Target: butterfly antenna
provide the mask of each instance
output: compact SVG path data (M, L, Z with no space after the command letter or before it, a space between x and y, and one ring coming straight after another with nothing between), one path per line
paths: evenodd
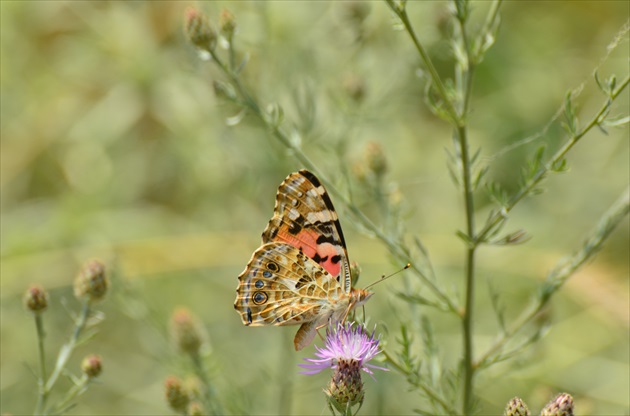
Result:
M407 263L403 268L387 276L383 275L382 275L380 279L370 284L364 288L362 290L366 290L375 285L407 269L411 267L411 263Z

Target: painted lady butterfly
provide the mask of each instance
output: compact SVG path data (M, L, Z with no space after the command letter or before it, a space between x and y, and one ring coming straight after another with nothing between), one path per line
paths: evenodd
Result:
M273 216L262 234L262 246L255 251L245 269L238 277L239 283L234 307L241 316L243 323L248 326L287 325L302 324L294 337L295 349L299 350L310 344L318 330L330 321L343 321L351 310L367 301L373 294L365 290L352 288L349 262L345 242L339 221L329 196L317 177L306 169L288 176L278 188Z

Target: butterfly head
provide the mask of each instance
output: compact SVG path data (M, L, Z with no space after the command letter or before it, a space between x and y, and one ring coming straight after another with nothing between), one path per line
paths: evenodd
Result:
M353 289L351 293L351 304L353 308L364 304L373 294L374 293L363 289Z

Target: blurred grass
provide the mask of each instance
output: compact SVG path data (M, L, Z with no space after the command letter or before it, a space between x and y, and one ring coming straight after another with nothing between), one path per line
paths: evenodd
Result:
M249 118L233 129L223 121L235 111L214 98L210 81L215 74L186 43L180 26L186 2L2 2L1 6L1 147L0 161L2 348L1 354L2 412L29 413L35 398L36 383L22 363L35 367L35 332L19 300L29 283L37 282L51 289L52 304L46 315L48 356L52 356L71 328L61 298L73 306L70 285L79 264L89 257L100 257L113 265L117 278L113 295L100 307L108 315L96 340L81 348L72 368L77 369L81 356L93 351L105 357L102 383L93 387L73 412L80 414L160 414L168 412L161 399L163 377L182 368L164 336L168 314L175 305L185 304L202 317L213 339L212 375L222 396L254 414L275 413L284 371L297 372L293 363L278 363L288 355L295 364L309 353L288 354L293 328L245 329L232 309L236 277L259 242L259 235L271 215L276 187L289 172L301 168ZM409 231L421 236L431 252L439 277L447 287L460 284L463 248L453 235L463 225L462 206L445 168L444 148L450 147L448 127L427 112L416 72L417 59L407 38L395 30L385 5L374 2L361 33L347 21L347 2L214 2L201 4L215 18L222 7L229 7L239 23L238 45L251 56L244 75L263 100L279 101L304 134L306 151L331 178L337 176L340 164L359 160L366 140L380 141L390 161L392 180L398 182L409 210ZM578 101L581 114L588 115L603 100L589 76L629 14L627 2L588 1L580 2L506 2L498 41L478 70L471 122L471 139L488 158L508 144L538 132L558 109L567 90L587 81ZM537 410L559 389L575 395L578 414L626 414L630 408L628 346L628 224L627 219L596 259L573 278L553 307L551 334L515 364L496 367L478 381L483 411L496 413L516 394ZM558 259L572 251L628 182L628 130L592 133L569 155L570 172L552 177L545 185L549 192L527 201L514 211L510 227L527 229L535 238L524 247L481 250L480 258L479 343L489 342L496 329L484 298L486 277L506 295L508 315L527 302L527 295ZM394 372L367 381L367 413L408 414L418 401ZM441 68L447 70L451 61L441 34L446 4L421 2L409 4L412 20ZM340 211L351 258L363 265L363 285L391 269L384 249L358 233ZM303 414L325 412L321 391L325 378L293 375L293 412ZM490 174L508 189L514 188L520 166L541 140L496 159ZM403 309L384 286L366 310L394 334ZM460 344L458 323L435 314L446 360L456 360ZM628 37L602 66L602 75L627 73ZM367 92L360 106L353 105L340 87L350 75L363 81ZM304 92L314 95L314 112L299 112ZM552 149L563 136L558 128L547 135ZM628 112L628 93L618 104L621 115ZM480 17L487 4L474 3Z

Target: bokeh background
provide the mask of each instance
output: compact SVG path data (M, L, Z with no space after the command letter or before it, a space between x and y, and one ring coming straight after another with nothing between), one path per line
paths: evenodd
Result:
M230 127L237 109L214 96L211 82L221 75L187 44L182 29L184 8L195 4L215 20L225 6L237 17L239 58L248 55L244 81L264 103L280 103L286 112L286 127L300 130L305 151L330 180L360 164L367 141L380 143L389 161L388 182L401 193L409 233L420 237L428 248L439 280L456 295L461 292L464 247L454 233L464 227L463 203L447 172L445 149L451 148L449 126L426 110L418 58L405 32L398 31L384 2L368 2L365 21L351 18L356 5L345 2L211 2L1 1L1 11L1 359L1 412L31 413L36 398L36 339L32 317L21 306L21 296L31 282L49 289L52 298L46 316L48 366L72 327L68 309L77 309L70 282L85 259L100 258L109 265L114 288L99 308L106 316L95 339L80 347L68 367L77 373L81 357L92 352L103 356L104 374L79 402L72 414L169 414L161 389L168 374L186 375L186 368L167 338L167 320L173 308L184 304L201 318L210 336L209 374L226 407L233 412L276 414L281 401L296 414L327 414L322 391L328 375L300 376L296 364L314 352L312 347L296 354L291 348L295 328L244 328L232 307L237 280L271 215L277 186L287 174L302 167L250 116ZM590 76L597 64L603 79L613 73L624 79L628 72L628 33L607 58L607 48L629 18L629 3L620 1L505 2L497 41L476 73L470 123L471 144L488 160L507 146L542 131L559 108L568 90L585 84L577 101L580 120L587 120L604 100ZM510 398L518 394L536 411L558 391L574 394L578 414L629 414L629 369L628 222L626 218L597 257L571 279L550 308L551 332L518 359L481 375L476 384L483 413L499 413ZM480 250L476 324L478 350L489 344L498 330L487 300L488 281L503 295L508 318L516 316L555 262L574 251L598 219L628 185L628 129L591 132L569 155L570 172L552 176L544 185L547 192L525 201L513 212L508 229L525 228L534 238L524 246ZM444 74L451 74L452 60L444 35L448 28L448 3L427 1L408 4L417 33ZM408 414L422 402L395 371L366 379L364 414ZM362 265L361 286L401 266L390 262L385 247L361 233L339 208L351 258ZM393 293L404 286L394 278L379 287L366 309L392 349L400 323L417 319ZM509 190L516 189L521 167L542 142L555 149L565 136L558 122L552 124L544 136L494 159L489 175ZM428 310L446 364L455 366L460 349L459 323L451 317ZM473 28L482 21L488 2L473 3ZM628 115L628 91L614 104L614 114ZM479 223L485 218L490 202L479 199Z

